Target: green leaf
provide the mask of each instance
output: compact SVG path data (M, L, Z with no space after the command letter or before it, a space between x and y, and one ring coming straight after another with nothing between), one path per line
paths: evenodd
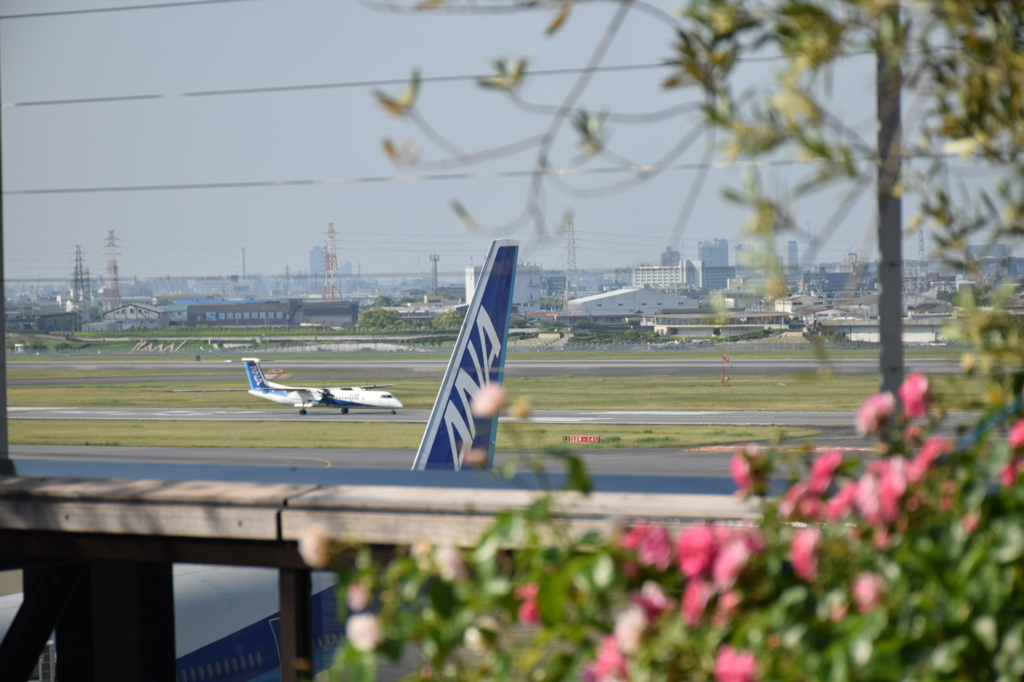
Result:
M431 603L441 617L447 619L452 615L456 599L451 585L443 580L432 580L429 591Z

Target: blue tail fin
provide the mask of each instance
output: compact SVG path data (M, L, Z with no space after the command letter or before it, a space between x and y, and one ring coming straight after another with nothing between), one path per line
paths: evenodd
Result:
M243 358L242 360L246 369L250 390L264 389L269 388L259 364L259 359L255 358Z
M471 449L486 449L488 453L487 467L493 462L498 418L478 419L471 414L470 403L481 389L491 383L502 384L512 305L512 294L518 258L518 241L498 240L492 243L475 291L413 465L413 470L432 469L461 469L463 453Z

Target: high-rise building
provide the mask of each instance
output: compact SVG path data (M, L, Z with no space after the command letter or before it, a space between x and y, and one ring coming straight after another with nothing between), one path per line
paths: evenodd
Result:
M702 241L698 242L698 256L697 260L703 261L706 266L717 267L729 265L728 241L724 239L715 238L710 241Z
M680 251L670 246L669 245L661 255L661 267L667 267L678 266L680 262L681 256Z
M792 273L799 271L799 250L797 242L792 240L787 243L784 253L784 265L787 272Z
M315 246L310 249L309 256L309 271L311 276L325 273L326 269L326 252L323 246Z

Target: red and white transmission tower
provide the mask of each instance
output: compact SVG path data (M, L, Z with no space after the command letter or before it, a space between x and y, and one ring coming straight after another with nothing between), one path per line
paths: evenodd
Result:
M108 258L107 265L107 281L104 288L104 304L106 309L110 310L121 306L121 296L119 288L119 282L117 256L117 240L114 230L109 230L106 245L106 250Z
M338 301L339 297L336 281L337 272L336 235L333 223L329 223L325 251L325 273L322 297L322 301Z

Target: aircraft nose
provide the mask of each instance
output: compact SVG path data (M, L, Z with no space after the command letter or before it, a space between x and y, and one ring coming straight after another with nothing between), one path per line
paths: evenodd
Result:
M402 402L396 398L394 399L393 400L393 407L397 409L400 408L404 408L404 406Z

